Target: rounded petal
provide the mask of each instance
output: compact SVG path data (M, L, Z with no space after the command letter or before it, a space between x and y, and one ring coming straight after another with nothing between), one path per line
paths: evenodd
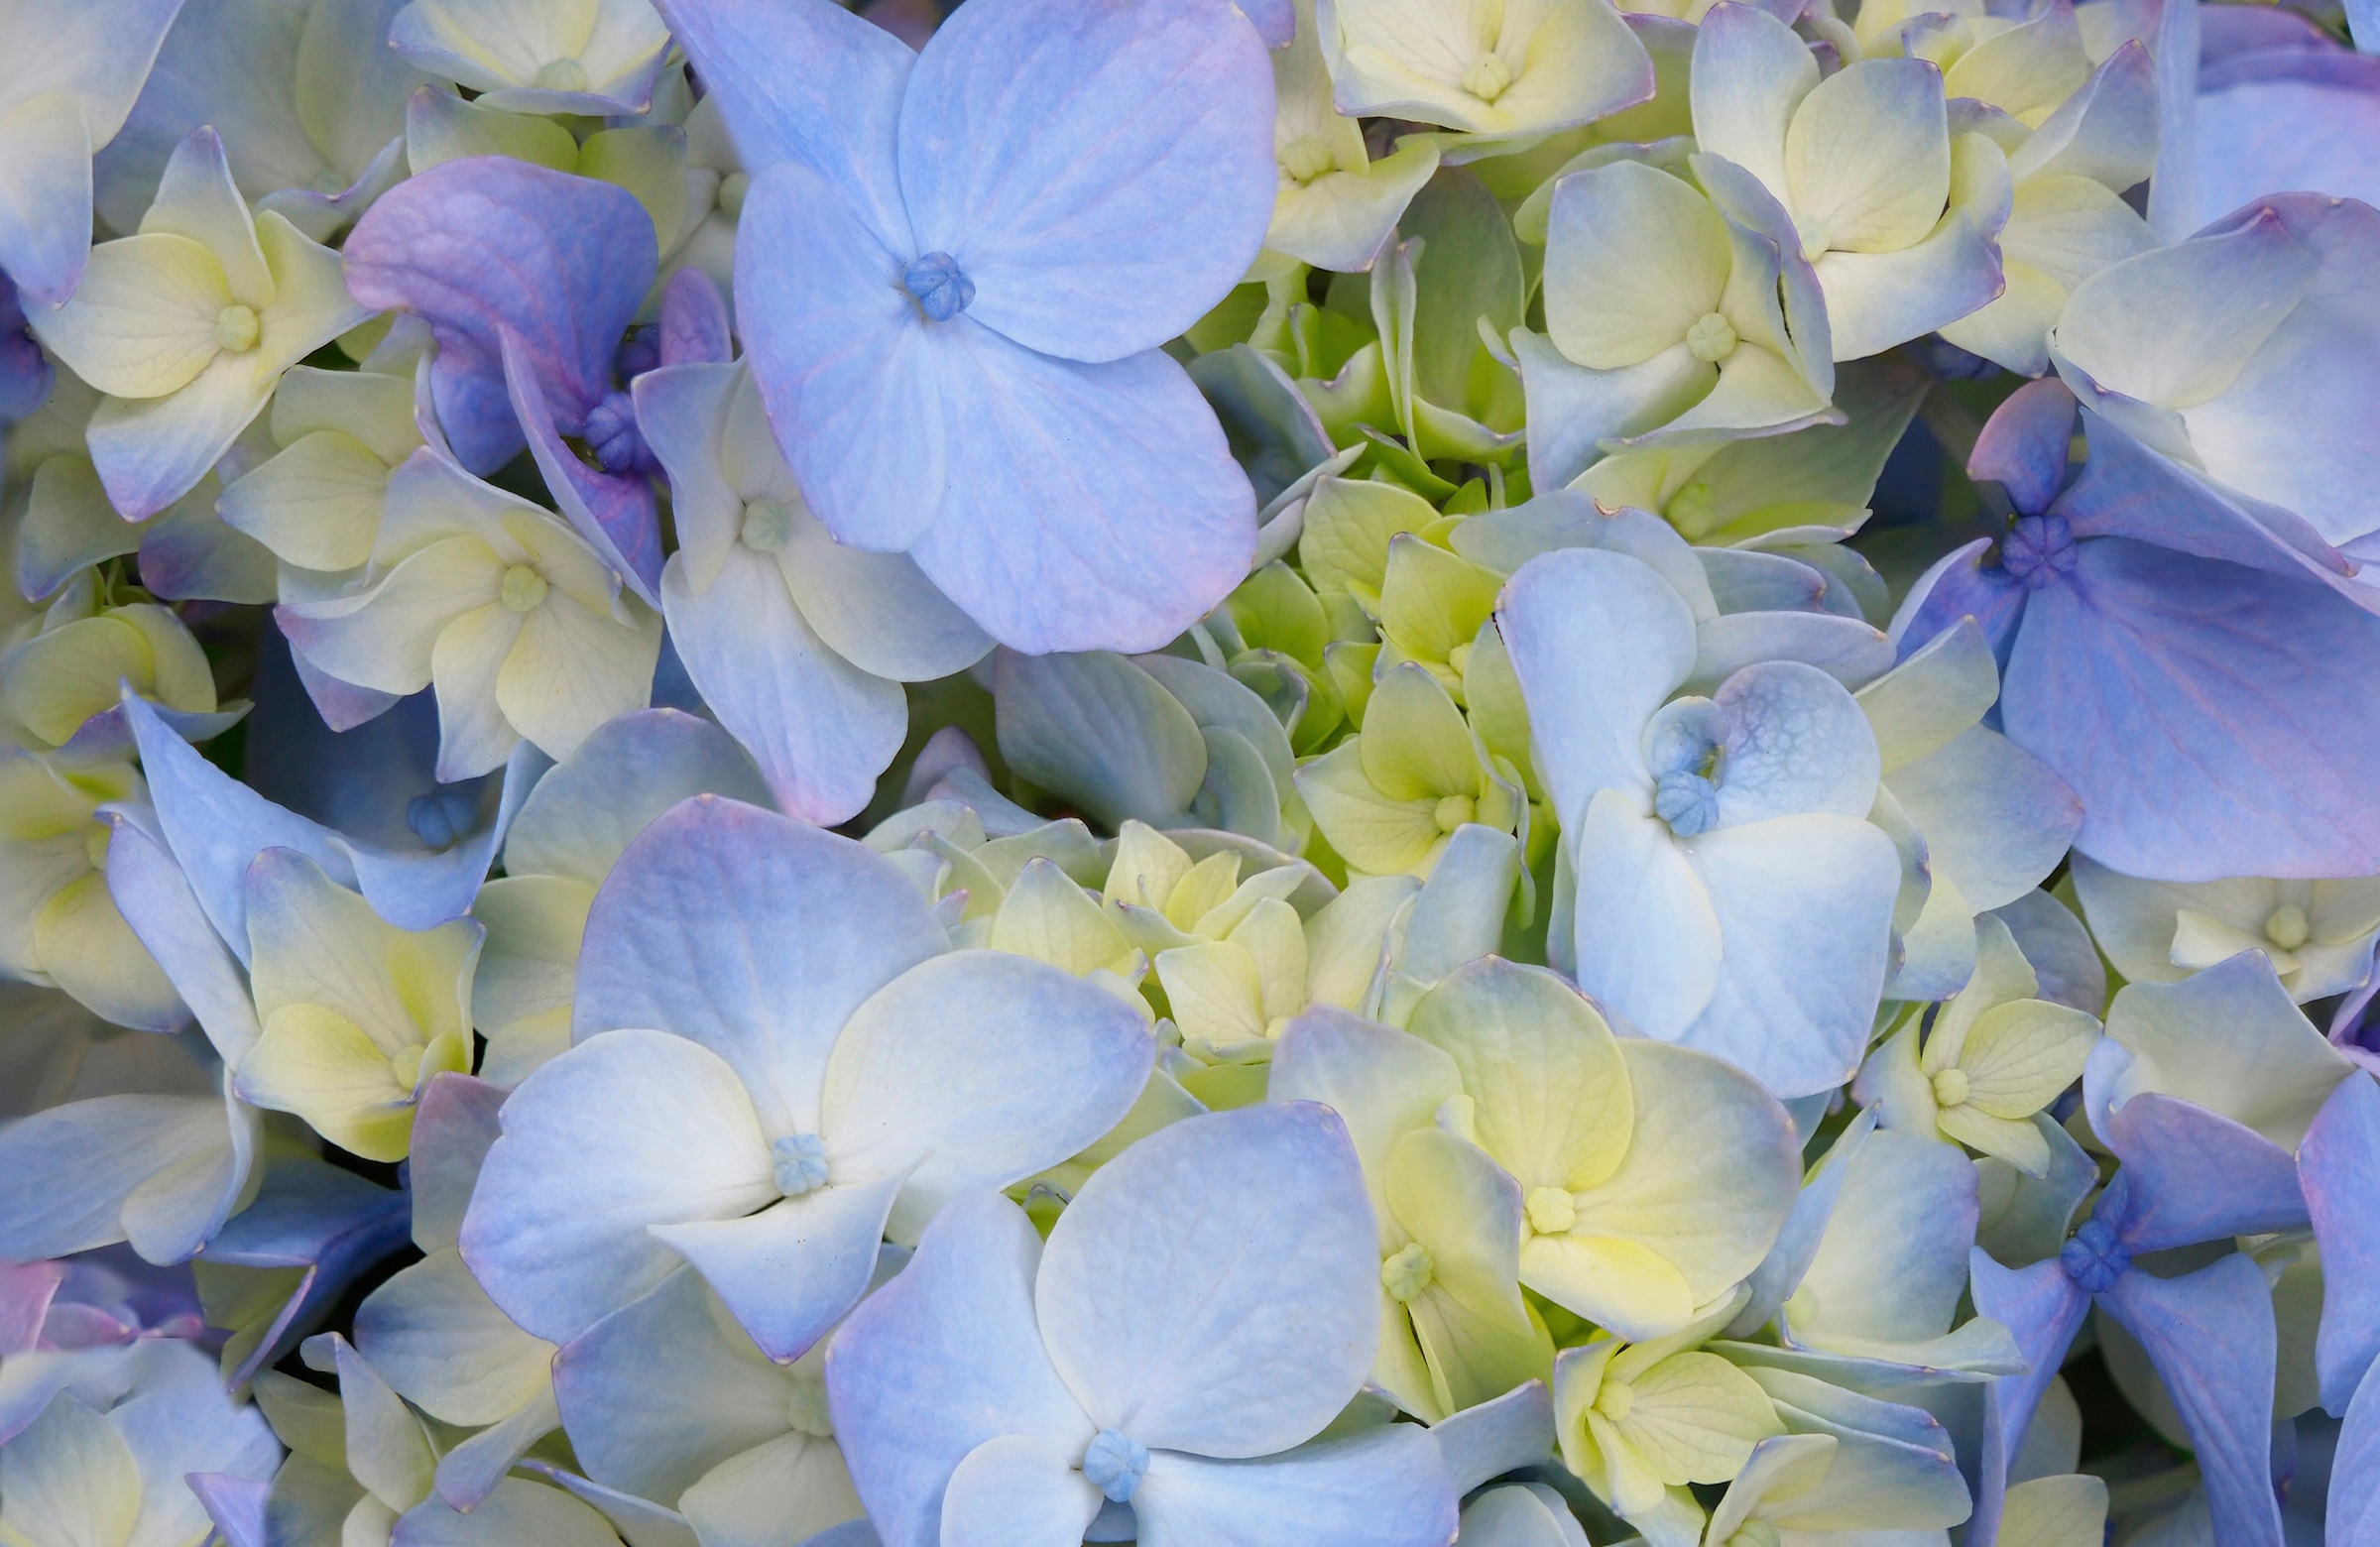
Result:
M1537 757L1565 829L1581 826L1596 792L1610 787L1638 799L1651 787L1639 742L1646 720L1693 671L1696 650L1694 615L1685 600L1649 566L1623 554L1578 547L1533 558L1506 584L1496 617L1528 704Z
M754 756L778 804L790 814L825 824L847 820L865 807L875 792L877 776L892 763L907 730L907 704L898 684L855 666L820 639L789 592L785 572L775 560L738 545L728 554L708 590L692 592L682 557L673 556L662 578L662 599L672 643L702 698Z
M1714 697L1727 719L1718 793L1718 826L1726 828L1779 816L1816 812L1862 818L1873 804L1880 764L1875 738L1864 715L1844 686L1818 668L1795 661L1772 661L1748 666L1730 676Z
M685 1038L652 1030L624 1030L593 1038L535 1070L503 1108L504 1133L490 1150L460 1236L463 1254L490 1295L522 1328L560 1343L654 1287L678 1264L678 1255L648 1232L649 1225L744 1217L775 1197L767 1139L733 1068L709 1050Z
M1044 1440L1027 1435L1007 1435L990 1439L970 1452L952 1473L942 1503L941 1547L1080 1547L1083 1532L1104 1503L1101 1493L1068 1459Z
M1155 347L1190 326L1236 283L1256 257L1274 202L1272 71L1261 41L1226 0L1137 0L1087 12L1053 0L996 0L978 12L954 12L917 60L900 112L900 180L919 253L951 254L977 289L968 314L1026 348L1084 362L1110 361Z
M1685 842L1689 863L1719 922L1722 941L1715 992L1681 1040L1727 1058L1758 1077L1783 1099L1805 1095L1848 1080L1866 1047L1887 962L1891 908L1899 888L1899 857L1882 830L1864 821L1828 813L1777 817L1744 827L1722 829Z
M1301 1103L1261 1106L1186 1120L1152 1133L1093 1175L1054 1228L1038 1281L1038 1315L1051 1360L1096 1426L1119 1429L1149 1448L1186 1449L1217 1458L1266 1456L1313 1436L1351 1399L1372 1363L1377 1330L1377 1253L1359 1160L1344 1125L1324 1108Z
M1450 1541L1457 1526L1458 1494L1428 1431L1412 1424L1386 1424L1259 1460L1212 1460L1200 1455L1168 1452L1156 1455L1133 1499L1143 1547L1189 1547L1236 1539L1278 1539L1319 1547L1431 1547Z
M922 962L875 994L853 1013L828 1060L819 1106L831 1177L907 1177L888 1229L893 1241L913 1241L941 1205L958 1192L1008 1186L1076 1154L1116 1125L1136 1102L1154 1060L1154 1041L1140 1012L1112 993L1038 961L990 951L959 951Z
M1255 536L1253 491L1188 373L1157 349L1088 365L1036 353L963 317L931 327L949 490L909 550L926 577L994 639L1025 652L1159 649L1223 598L1246 575ZM884 436L888 425L856 433Z
M946 947L916 889L897 871L854 842L737 802L705 796L682 803L653 822L620 857L588 916L573 1022L581 1040L612 1027L658 1027L707 1047L734 1068L772 1136L817 1130L818 1092L834 1039L864 1000L908 968Z
M1024 1212L993 1193L956 1200L927 1230L908 1267L855 1310L828 1349L826 1370L833 1423L856 1487L886 1547L939 1547L943 1494L954 1472L975 1447L1002 1435L1034 1435L1064 1455L1079 1456L1096 1431L1052 1368L1034 1320L1034 1275L1044 1250Z
M1522 1188L1588 1189L1612 1176L1629 1146L1633 1105L1628 1074L1616 1039L1594 1006L1551 972L1523 967L1491 957L1466 966L1437 985L1413 1010L1411 1032L1452 1055L1472 1102L1478 1142L1517 1178Z

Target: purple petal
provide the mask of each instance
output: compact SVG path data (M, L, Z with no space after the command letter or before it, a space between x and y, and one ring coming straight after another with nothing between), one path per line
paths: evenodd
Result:
M613 472L590 467L563 442L555 414L569 412L548 394L534 345L507 323L499 326L504 373L531 452L562 514L631 590L656 611L660 606L658 589L662 560L656 500L651 482L641 474Z
M418 1099L411 1142L409 1177L413 1201L412 1233L416 1246L426 1252L455 1246L469 1198L486 1153L501 1133L497 1113L508 1093L505 1088L466 1074L448 1071L434 1077Z
M730 314L716 283L702 270L690 266L679 270L663 287L658 343L659 364L666 366L693 363L728 363L733 357Z
M2213 54L2214 23L2209 20L2207 56L2199 82L2195 161L2201 211L2226 211L2278 189L2305 190L2380 202L2380 163L2370 152L2380 141L2380 60L2335 48L2322 37L2260 39L2265 46L2218 60Z
M2078 408L2073 393L2054 377L2023 386L2005 401L1986 423L1966 466L1970 478L2002 484L2017 512L2032 516L2046 512L2066 480L2070 443Z
M2306 1228L2306 1206L2290 1155L2245 1126L2189 1102L2154 1092L2138 1093L2098 1122L2102 1138L2124 1163L2127 1204L2122 1213L2122 1235L2130 1250L2149 1251L2251 1234ZM2101 1086L2106 1062L2101 1059L2085 1075L2092 1087Z
M2326 1523L2330 1541L2352 1544L2368 1543L2380 1536L2380 1378L2366 1376L2349 1406L2331 1463L2331 1482L2326 1504ZM2380 34L2380 16L2370 22L2370 31Z
M652 285L657 260L652 222L635 198L617 186L495 156L446 162L391 190L359 222L345 245L347 287L366 305L414 310L428 318L440 348L432 370L432 391L440 419L458 457L473 473L490 473L520 451L524 441L506 388L499 330L510 325L529 343L528 360L568 434L611 386L611 367L623 335Z
M2376 604L2370 587L2348 582L2354 567L2300 515L2222 487L2146 446L2101 416L2085 410L2083 419L2091 455L2057 508L2078 537L2123 536L2202 557L2229 561L2276 574L2316 579L2334 586L2366 608Z
M2277 1362L2277 1338L2271 1294L2254 1259L2236 1253L2187 1276L2167 1279L2142 1271L2125 1272L2099 1302L2144 1345L2182 1418L2202 1476L2217 1541L2228 1547L2280 1547L2284 1537L2271 1475L2272 1403Z
M2076 569L2031 594L2004 678L2001 711L2009 738L2051 766L2081 796L2085 814L2076 847L2114 870L2147 878L2194 881L2239 876L2308 877L2380 872L2380 719L2369 711L2369 683L2380 679L2380 622L2318 586L2120 538L2079 543Z
M2330 1096L2300 1146L2298 1163L2309 1212L2320 1250L2325 1286L2316 1355L2324 1408L2343 1413L2380 1353L2380 1088L2369 1076L2349 1075Z
M1975 618L2003 673L2029 590L1998 565L1983 562L1992 546L1989 538L1977 538L1938 560L1914 585L1894 621L1890 633L1898 660L1905 660L1964 618Z

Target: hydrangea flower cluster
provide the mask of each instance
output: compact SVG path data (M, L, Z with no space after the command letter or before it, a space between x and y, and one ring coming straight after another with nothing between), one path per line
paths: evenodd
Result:
M2380 1546L2380 3L2325 0L0 0L0 1544L13 1547L2097 1547Z

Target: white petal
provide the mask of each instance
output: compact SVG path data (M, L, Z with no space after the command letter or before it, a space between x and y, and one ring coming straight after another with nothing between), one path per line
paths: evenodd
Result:
M752 752L781 808L820 824L844 821L857 814L875 793L877 775L892 763L907 730L907 705L898 684L858 668L819 639L790 594L778 561L738 544L727 552L708 589L693 593L682 553L671 558L662 578L662 599L671 637L688 674L722 723Z
M1891 907L1899 886L1898 857L1884 832L1861 820L1812 813L1705 834L1686 843L1690 863L1707 890L1725 941L1711 1004L1681 1040L1719 1054L1752 1073L1783 1099L1805 1095L1848 1080L1866 1046L1886 965Z
M1296 1542L1302 1547L1433 1547L1451 1540L1456 1526L1456 1490L1429 1433L1414 1424L1389 1424L1259 1460L1222 1461L1171 1452L1157 1453L1133 1497L1142 1547L1195 1547L1232 1540Z

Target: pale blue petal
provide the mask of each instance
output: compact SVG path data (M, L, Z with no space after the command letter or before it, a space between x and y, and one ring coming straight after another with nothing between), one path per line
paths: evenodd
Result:
M574 1036L581 1041L611 1027L658 1027L708 1047L737 1071L771 1137L817 1130L818 1093L834 1040L863 1001L910 967L946 947L919 892L898 871L855 842L738 802L702 795L657 818L621 856L586 921L575 1007Z
M1037 1436L1064 1455L1079 1456L1096 1431L1050 1366L1034 1321L1034 1276L1043 1251L1040 1240L1022 1211L994 1193L954 1200L928 1228L907 1269L860 1304L829 1347L827 1377L834 1427L859 1493L886 1547L939 1547L943 1492L952 1474L969 1452L987 1440L1009 1434Z
M808 1351L865 1293L875 1268L889 1214L905 1178L899 1174L816 1189L745 1217L653 1224L650 1231L695 1266L766 1355L775 1362L790 1362Z
M708 588L697 595L688 586L684 559L672 556L659 588L665 616L686 671L721 723L750 750L780 808L793 815L828 825L856 816L875 795L877 778L898 753L907 730L907 703L899 684L860 669L820 640L789 593L778 559L738 544L729 551Z
M1378 1252L1360 1163L1346 1128L1330 1110L1301 1101L1192 1118L1158 1130L1092 1175L1053 1229L1039 1278L1037 1311L1050 1358L1095 1424L1124 1432L1143 1445L1220 1457L1264 1457L1313 1436L1354 1396L1372 1363L1378 1322Z
M943 1501L939 1547L1077 1547L1105 1499L1066 1456L1045 1441L1028 1435L1003 1435L975 1447L953 1472Z
M998 0L952 13L919 57L900 113L898 141L902 191L919 253L947 252L977 289L967 314L1027 348L1089 363L1114 360L1154 348L1189 327L1224 296L1254 261L1273 209L1278 177L1272 158L1272 70L1260 40L1229 0L1142 0L1086 10L1059 0Z
M906 247L910 234L898 184L894 151L902 94L916 56L891 32L825 0L662 0L659 6L697 72L717 97L741 164L754 178L787 160L801 165L864 216L887 243Z
M526 1331L559 1344L657 1284L680 1259L646 1227L706 1219L738 1219L774 1199L767 1140L733 1072L719 1057L687 1039L650 1030L622 1030L583 1042L532 1072L502 1109L503 1134L489 1151L460 1234L462 1253L491 1298Z
M1220 601L1247 573L1256 532L1254 492L1205 400L1180 364L1155 349L1099 364L1081 364L1033 352L962 317L928 331L941 380L950 490L910 550L925 575L993 638L1023 652L1159 649Z
M1325 1441L1255 1460L1222 1461L1171 1451L1158 1452L1133 1498L1141 1547L1196 1547L1229 1540L1297 1542L1303 1547L1436 1547L1451 1540L1457 1524L1458 1491L1427 1431L1410 1424L1384 1424L1347 1438Z

